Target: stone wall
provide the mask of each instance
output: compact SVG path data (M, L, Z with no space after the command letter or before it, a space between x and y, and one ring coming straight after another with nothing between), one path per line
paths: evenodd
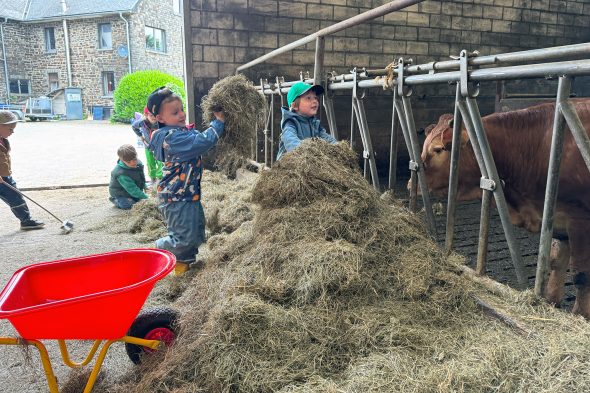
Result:
M132 63L134 71L154 69L169 73L183 80L184 78L184 51L182 42L183 36L183 15L172 13L172 0L142 0L139 5L136 13L132 15L130 19L131 33L132 40L131 41ZM145 45L145 25L164 30L166 33L167 48L166 53L155 52L146 50Z
M371 22L344 30L325 39L325 65L328 71L344 73L355 67L382 68L400 56L411 58L417 63L448 59L449 55L458 55L462 49L477 50L483 55L584 42L590 40L590 0L459 0L455 1L427 1L376 19ZM216 79L234 73L236 67L273 50L340 21L384 4L389 1L328 0L279 1L274 0L191 0L192 63L196 103ZM311 43L245 71L246 75L257 83L263 77L273 81L276 76L285 76L286 80L298 79L300 71L313 71L315 45ZM370 91L366 104L374 146L381 167L386 166L386 156L388 151L391 104L390 92ZM451 111L454 88L445 85L415 89L413 102L417 128L423 127L437 119L440 114ZM336 96L337 123L342 136L346 137L350 128L350 94ZM480 106L484 114L493 111L496 85L483 85Z
M122 45L127 46L126 24L118 15L96 18L67 20L69 33L72 77L72 87L82 87L83 108L90 113L93 106L113 107L113 97L103 93L102 72L114 72L116 87L122 77L128 73L128 58L119 56L117 49ZM39 96L49 92L48 73L58 73L60 87L68 87L68 82L63 25L61 21L38 23L24 23L9 21L5 26L5 41L10 79L19 78L31 80L31 96ZM172 12L172 1L143 0L132 15L123 15L129 20L131 48L132 70L158 69L183 79L182 16ZM145 49L145 24L166 30L167 53L152 52ZM112 49L98 49L98 27L99 23L110 23L112 30ZM46 53L45 49L44 28L54 27L55 33L56 49L55 53ZM6 102L6 87L3 65L0 71L2 83L0 87L0 102ZM27 96L12 96L12 101L24 100Z
M68 21L68 27L70 35L70 43L73 81L73 86L82 87L83 102L84 107L90 111L92 106L100 106L113 107L113 96L103 94L102 72L113 72L115 79L115 88L119 81L128 71L128 60L118 55L117 48L122 45L126 45L126 38L125 23L118 16L105 18L74 21ZM112 31L112 49L98 49L98 25L103 23L110 23Z

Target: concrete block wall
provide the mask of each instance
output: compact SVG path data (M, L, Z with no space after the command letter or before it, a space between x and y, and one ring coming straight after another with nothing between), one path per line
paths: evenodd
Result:
M382 68L400 56L411 58L418 63L447 59L451 55L458 55L462 49L477 50L483 55L584 42L590 40L590 0L470 0L438 1L430 0L376 19L371 22L341 31L325 39L325 67L342 74L355 67ZM195 84L195 99L197 104L216 79L235 73L236 67L273 50L335 23L387 3L383 0L362 1L356 0L313 0L291 1L267 0L190 0L192 73ZM285 76L286 80L298 79L300 70L312 73L315 46L311 43L243 72L256 83L263 77L273 81L276 76ZM373 140L380 166L384 166L389 139L391 100L384 92L370 91L366 104ZM452 109L453 88L445 85L415 89L413 101L417 127L423 127L437 119L439 115ZM336 96L337 125L345 137L349 128L350 96ZM484 114L493 111L495 84L484 85L480 105Z

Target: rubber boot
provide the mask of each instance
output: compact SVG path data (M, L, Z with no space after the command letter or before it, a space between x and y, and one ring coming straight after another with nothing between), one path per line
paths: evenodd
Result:
M185 273L190 269L190 264L182 262L178 262L177 260L174 271L176 277L177 276L181 276Z

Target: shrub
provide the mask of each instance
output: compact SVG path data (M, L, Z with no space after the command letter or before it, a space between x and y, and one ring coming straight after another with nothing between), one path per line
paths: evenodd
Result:
M138 71L125 75L121 80L114 93L114 112L111 117L111 122L120 122L129 123L134 117L135 112L143 113L143 109L146 105L149 94L159 87L165 85L169 86L173 91L181 96L184 103L185 99L184 85L182 81L176 77L157 70L146 70L144 71Z

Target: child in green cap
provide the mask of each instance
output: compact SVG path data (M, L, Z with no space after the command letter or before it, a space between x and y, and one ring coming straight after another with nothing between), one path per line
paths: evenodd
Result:
M317 85L310 85L303 82L296 82L290 89L287 96L288 107L281 107L282 115L281 126L282 130L277 157L278 161L284 153L291 151L298 147L304 139L315 137L320 138L328 142L333 144L337 143L336 139L326 132L325 128L320 125L320 120L314 117L318 112L320 103L319 98L324 92L323 86Z

